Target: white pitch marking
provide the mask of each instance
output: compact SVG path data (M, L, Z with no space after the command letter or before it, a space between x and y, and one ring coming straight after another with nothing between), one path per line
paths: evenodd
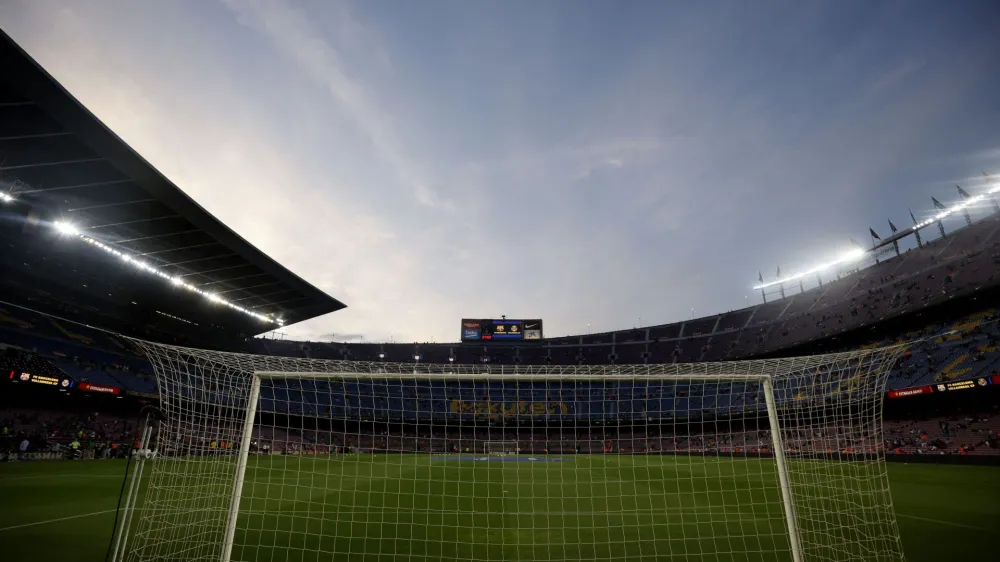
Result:
M6 477L2 480L6 481L36 479L59 478L73 477L74 478L123 478L123 474L60 474L51 474L24 476Z
M909 519L918 520L940 524L982 531L988 531L985 528L976 526L937 519L923 517L904 514L897 514L897 517L901 517Z
M114 509L107 510L71 516L23 524L0 528L0 532L16 529L40 525L81 518L110 513L117 511Z

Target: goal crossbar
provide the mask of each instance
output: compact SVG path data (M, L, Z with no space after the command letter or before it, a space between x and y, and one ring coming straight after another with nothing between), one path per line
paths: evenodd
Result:
M686 374L575 374L549 373L422 373L386 373L372 372L368 373L332 372L256 371L253 376L263 379L300 379L401 381L409 380L420 381L467 381L490 382L557 382L561 381L582 382L634 381L647 382L681 381L748 382L770 380L773 376L769 374L714 374L708 375Z

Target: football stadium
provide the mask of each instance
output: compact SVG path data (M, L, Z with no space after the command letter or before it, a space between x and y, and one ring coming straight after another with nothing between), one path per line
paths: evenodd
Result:
M348 307L253 246L200 206L95 117L11 38L0 37L0 226L3 273L0 311L0 559L14 561L228 561L656 560L772 562L994 560L1000 543L1000 179L987 176L935 201L932 215L865 245L814 269L758 280L759 302L737 310L629 329L548 338L544 318L456 318L452 343L310 342L272 336L274 332Z

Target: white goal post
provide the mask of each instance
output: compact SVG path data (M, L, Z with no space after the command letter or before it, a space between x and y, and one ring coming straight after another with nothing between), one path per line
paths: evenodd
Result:
M135 513L120 533L124 545L116 560L278 561L306 559L579 559L788 560L903 560L889 489L880 424L886 377L904 346L809 357L706 364L571 366L423 365L336 361L225 353L135 341L154 365L165 419L154 430L147 488L136 493Z

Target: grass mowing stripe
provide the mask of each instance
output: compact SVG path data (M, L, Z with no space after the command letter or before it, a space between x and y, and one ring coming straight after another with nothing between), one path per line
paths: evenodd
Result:
M416 457L391 456L338 459L254 458L250 464L237 535L238 559L291 562L318 557L394 562L409 560L536 560L695 559L718 562L753 559L757 562L787 562L784 520L773 473L760 463L657 458L575 457L573 463L436 463ZM89 514L80 512L113 503L120 489L118 461L0 464L0 527L5 559L31 562L100 560L105 554L113 512ZM997 468L891 464L889 470L896 512L908 562L993 561L1000 532L989 525L1000 517L1000 505L992 501L1000 489ZM188 547L205 549L224 522L231 475L214 464L194 463L186 478L161 480L159 487L170 494L154 515L167 523L183 523ZM852 505L828 505L803 499L804 512L819 525L866 516ZM813 542L827 560L860 559L849 552L837 552L839 535ZM839 471L831 469L824 486L845 484ZM154 535L170 540L175 532L153 526ZM191 516L192 505L214 513ZM176 550L179 558L199 551ZM201 501L206 493L216 499Z

